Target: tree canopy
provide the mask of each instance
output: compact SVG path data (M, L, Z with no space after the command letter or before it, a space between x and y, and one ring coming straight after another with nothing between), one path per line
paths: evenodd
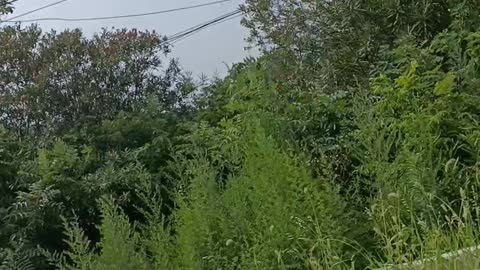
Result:
M429 0L413 1L341 0L337 1L247 0L243 6L243 25L251 31L250 43L263 49L262 56L234 64L226 77L197 81L177 61L168 59L172 48L160 33L131 29L104 29L88 38L79 29L47 32L37 26L0 25L0 269L80 269L84 270L173 269L433 269L478 269L480 264L478 257L480 169L480 2L476 0ZM0 13L11 12L12 1L0 1Z

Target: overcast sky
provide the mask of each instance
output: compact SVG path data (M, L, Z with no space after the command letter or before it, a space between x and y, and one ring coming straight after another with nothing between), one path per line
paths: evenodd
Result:
M225 64L231 64L243 60L246 56L255 54L255 52L243 50L247 45L244 40L248 34L247 30L240 25L240 17L211 27L200 32L175 45L172 56L179 58L183 67L197 74L203 73L207 75L212 75L218 72L223 77L227 69ZM245 0L232 0L232 1L211 6L165 14L112 20L74 22L64 22L52 21L38 23L44 29L55 29L60 30L68 28L81 28L87 36L98 31L103 27L134 28L141 30L149 29L168 36L193 26L210 20L236 9ZM19 19L32 19L46 17L60 17L69 18L111 16L159 11L211 2L215 0L71 0L41 11L25 16ZM14 13L6 17L11 17L57 1L58 0L17 0Z

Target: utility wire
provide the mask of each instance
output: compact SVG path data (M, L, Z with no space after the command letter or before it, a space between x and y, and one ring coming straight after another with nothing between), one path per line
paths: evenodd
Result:
M214 5L222 3L232 1L230 0L222 0L218 1L202 4L173 9L144 13L113 16L98 17L76 18L41 18L25 20L13 21L14 18L4 21L7 22L13 22L18 23L27 22L50 21L69 21L73 22L80 21L88 21L103 20L116 19L127 18L147 16L161 14L169 13L179 11L187 10L197 8ZM68 0L61 0L66 1Z
M193 32L191 33L175 39L175 40L171 42L172 45L176 44L189 37L201 31L202 30L197 30L199 31ZM235 16L234 16L212 24L208 26L211 27L212 27L218 24L235 19L244 16L240 14ZM209 27L204 28L205 29Z
M222 15L218 17L208 21L183 30L168 37L165 42L172 45L177 43L203 30L221 23L237 18L242 16L241 11L237 9L231 12ZM170 10L149 13L130 15L118 16L106 17L102 17L99 19L127 17L134 17L164 13L188 9L206 6L230 1L232 0L221 0L223 1L218 1L204 4L200 5L192 6ZM64 2L69 0L60 1L20 15L3 22L28 22L46 20L78 20L80 19L60 19L51 18L53 19L45 18L28 20L16 21L11 21L18 17L23 16L59 3ZM85 18L80 20L89 20L95 18Z
M239 11L237 10L235 10L228 13L222 15L216 18L210 20L206 22L204 22L188 28L184 30L170 36L169 35L169 39L172 39L176 37L184 34L205 25L205 24L209 24L224 18L235 14Z
M172 35L168 37L169 40L173 40L196 31L200 30L205 27L212 24L225 19L231 16L233 16L239 13L239 12L240 11L236 10L222 15L216 18L210 20L191 27Z
M38 8L21 14L13 17L11 18L6 19L4 22L10 22L15 19L31 14L41 10L46 9L53 6L63 3L70 0L61 0Z
M174 35L168 38L167 37L167 42L172 44L176 43L180 40L182 40L201 31L214 25L220 23L224 22L227 19L237 14L238 13L232 13L234 14L229 14L218 18L213 20L199 25L190 29Z
M189 37L201 31L202 30L197 30L199 31L193 32L191 33L178 38L171 42L172 45L176 44ZM243 16L244 15L240 14L229 18L227 18L222 21L217 22L210 25L208 26L211 27L212 27L218 24L235 19ZM209 27L204 28L205 29Z
M231 19L241 16L241 11L240 10L236 10L220 16L214 19L200 24L189 28L178 33L172 35L168 37L167 38L166 42L173 44L178 42L198 32L215 25L221 23L222 23Z

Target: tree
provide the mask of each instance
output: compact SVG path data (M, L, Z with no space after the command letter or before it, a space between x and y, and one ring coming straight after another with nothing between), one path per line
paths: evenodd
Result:
M160 54L168 54L169 48L159 35L154 32L143 32L136 30L104 30L90 39L85 38L80 30L69 30L59 33L54 32L44 33L35 25L24 28L17 25L0 28L0 56L2 72L0 72L0 119L5 126L20 135L61 134L74 127L100 123L104 120L111 119L121 111L133 111L149 98L155 98L165 110L170 110L179 105L181 96L176 89L184 78L175 60L163 69Z
M17 0L0 0L0 15L11 13L13 10L12 4Z
M96 225L100 219L96 200L105 194L125 203L122 207L133 221L139 216L135 206L139 201L135 192L138 188L136 179L145 179L159 187L166 185L165 167L170 159L170 141L175 135L177 124L191 112L186 89L195 89L194 81L181 70L176 60L170 61L166 67L162 65L162 54L167 55L170 49L159 35L154 32L143 32L136 30L104 30L88 40L79 29L45 33L34 25L23 28L19 25L0 27L0 70L0 122L6 129L1 131L0 152L1 161L0 174L1 249L0 258L7 263L5 267L14 267L15 260L42 268L45 264L37 246L52 252L61 251L64 247L62 229L62 218L79 217L79 223L93 242L99 239ZM165 193L165 201L170 200Z
M297 1L249 0L243 8L249 18L244 22L252 31L252 39L264 46L264 56L235 65L227 76L201 88L173 62L163 67L160 54L170 50L156 33L108 29L88 39L78 30L44 33L35 26L0 28L0 98L0 120L6 127L0 133L0 269L48 269L46 255L61 269L377 269L427 258L425 268L479 269L476 251L451 260L440 254L478 245L480 214L480 108L480 33L479 0L386 0Z
M0 127L0 194L2 195L0 201L0 216L5 217L8 212L8 208L15 200L15 193L17 189L16 177L19 170L20 163L18 159L21 146L3 127ZM11 231L5 226L8 226L2 218L0 221L0 243L8 243L8 235L7 231Z
M379 51L382 46L392 47L397 38L406 33L410 33L416 37L420 43L430 40L438 33L448 27L451 21L449 10L456 1L443 0L425 1L398 1L394 0L382 1L373 0L357 1L330 1L326 0L312 1L283 0L279 1L265 0L258 1L252 0L246 2L243 9L248 16L244 23L251 31L251 41L263 46L267 51L271 49L281 52L281 57L287 56L286 61L295 61L302 68L296 70L297 76L304 78L325 92L345 91L359 83L368 84L366 79L374 66L380 59Z

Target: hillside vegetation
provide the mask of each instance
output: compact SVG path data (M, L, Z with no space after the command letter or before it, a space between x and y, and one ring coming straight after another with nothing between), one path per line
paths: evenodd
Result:
M480 0L246 0L243 24L251 31L250 43L262 49L262 56L235 64L225 78L196 81L174 60L166 60L172 48L155 32L122 29L104 30L88 38L79 29L48 33L36 26L0 26L0 269L124 270L159 269L479 269L480 197ZM11 13L11 1L0 1L0 13Z

